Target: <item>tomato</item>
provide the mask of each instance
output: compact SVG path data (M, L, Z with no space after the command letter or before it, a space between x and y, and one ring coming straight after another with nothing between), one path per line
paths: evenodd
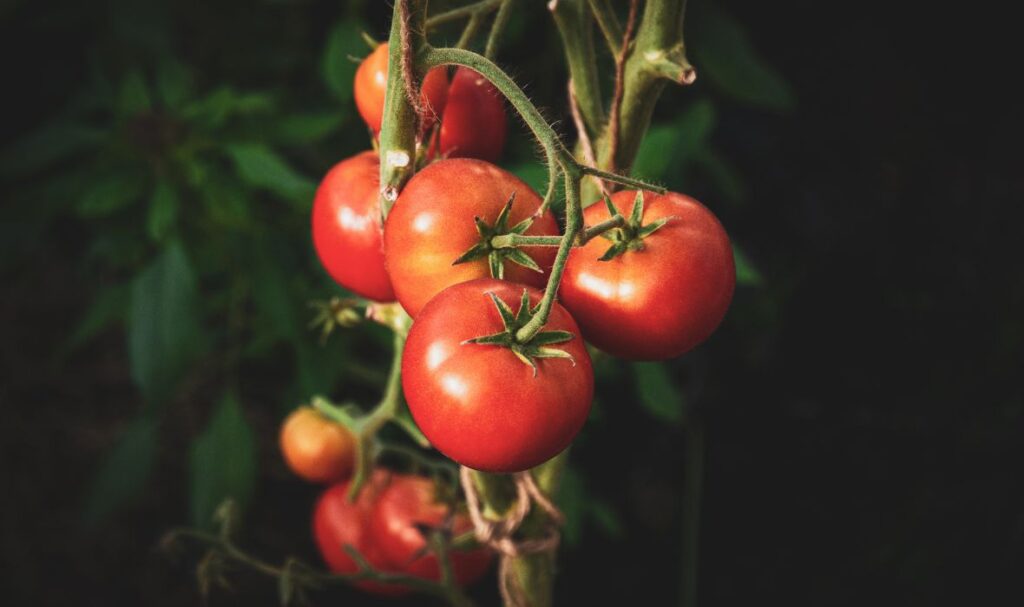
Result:
M560 288L560 299L579 323L587 340L599 348L619 357L650 360L671 358L687 352L708 338L720 324L731 301L735 283L734 259L728 236L716 217L696 200L678 193L657 194L644 192L641 223L647 225L667 219L666 223L639 241L631 241L622 254L608 261L599 260L612 243L606 238L595 238L570 253ZM636 191L620 191L610 198L620 213L628 218L636 198ZM585 210L586 225L593 225L609 218L610 214L605 204L596 204Z
M395 475L390 484L380 495L371 520L372 535L380 542L380 549L392 563L402 568L405 573L426 579L441 580L440 567L436 556L427 550L427 541L420 528L442 528L449 524L448 530L454 537L473 530L472 523L465 513L451 513L451 508L435 499L435 483L428 478L408 475ZM493 553L483 547L472 550L450 550L449 557L455 579L461 585L468 585L483 575L491 563Z
M371 517L379 495L389 485L391 474L383 470L375 470L354 503L347 500L348 482L336 484L327 489L318 500L313 513L313 528L314 538L324 560L332 571L344 574L351 574L359 571L359 565L344 549L344 545L350 545L376 570L398 572L382 552L380 543L372 537L370 529ZM391 596L407 594L410 590L401 586L370 581L358 581L354 585L368 592Z
M440 127L440 151L446 157L469 157L495 162L501 157L506 137L507 124L503 98L490 82L476 72L467 68L459 68L453 77Z
M282 425L279 440L284 459L293 472L310 482L333 482L347 477L352 473L356 452L356 444L354 436L348 429L328 419L311 407L301 407L290 414Z
M381 221L378 199L379 193L379 159L373 151L366 151L337 163L325 176L315 195L312 214L312 230L314 246L323 266L338 284L362 296L381 302L394 301L394 295L384 262Z
M493 227L511 196L515 196L508 217L508 226L513 226L535 214L542 202L541 197L520 179L496 166L481 160L462 158L436 161L412 177L399 196L386 221L384 238L386 263L398 301L412 317L435 295L446 287L472 279L492 276L487 255L453 266L458 258L481 242L481 235L474 220L478 218ZM541 271L537 272L506 259L501 264L506 280L537 286L544 286L556 253L555 247L526 247L522 249ZM534 220L525 233L529 235L558 235L558 225L552 213L546 212Z
M489 294L495 295L514 313L521 309L520 300L525 288L532 307L541 300L538 289L487 278L457 284L441 292L421 310L410 330L402 361L402 383L408 406L419 428L436 448L453 460L474 469L491 472L512 472L525 470L546 461L566 448L581 428L589 412L593 393L593 373L591 362L575 321L563 307L555 303L543 331L568 331L564 342L546 346L573 358L535 358L536 371L508 347L463 342L505 331L502 316Z
M388 69L388 44L384 43L380 45L361 62L356 72L354 86L354 96L358 111L375 136L381 129L387 85ZM424 131L432 126L435 116L441 116L444 110L448 94L448 85L446 68L438 67L429 71L422 82L422 102L427 108L423 127Z

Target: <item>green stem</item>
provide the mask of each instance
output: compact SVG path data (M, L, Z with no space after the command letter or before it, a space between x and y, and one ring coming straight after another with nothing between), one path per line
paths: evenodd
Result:
M507 248L513 248L523 246L559 246L562 242L563 238L560 236L538 236L522 235L511 233L494 236L490 242L491 246L496 249Z
M594 238L612 229L619 228L625 225L625 218L620 215L604 221L584 230L580 237L580 245L585 244Z
M616 14L610 4L609 0L589 0L590 7L596 21L604 37L609 50L613 56L617 55L620 51L624 32Z
M501 37L510 17L513 0L503 0L495 16L487 41L484 55L489 59L494 60Z
M504 0L483 0L478 2L437 14L426 19L425 25L428 30L434 29L444 24L462 19L480 15L481 16L498 8Z
M589 136L596 136L604 126L606 118L603 106L592 34L593 24L591 14L586 0L559 0L551 13L561 36L577 103Z
M684 429L684 466L682 524L683 542L681 586L681 607L695 607L697 603L697 588L698 574L700 517L704 470L705 444L703 423L694 416L690 416Z
M552 551L524 555L512 559L511 568L520 588L524 590L528 604L532 607L548 607L552 606L556 554ZM538 486L546 496L556 496L561 476L568 458L568 451L564 451L557 456L530 471L534 477ZM520 532L526 538L534 537L546 532L552 523L547 514L539 508L535 508L523 523Z

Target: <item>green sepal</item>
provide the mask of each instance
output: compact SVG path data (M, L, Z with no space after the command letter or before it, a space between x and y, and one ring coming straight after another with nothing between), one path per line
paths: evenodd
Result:
M515 225L510 229L508 225L511 211L516 196L514 191L499 213L492 226L479 216L474 217L474 223L481 240L453 261L452 266L487 257L489 271L492 277L498 279L504 279L504 264L506 260L540 273L544 272L539 266L529 255L514 247L495 249L490 243L495 236L510 234L524 234L532 224L534 217L529 217Z
M637 191L637 194L634 200L629 221L631 227L637 228L641 225L644 211L644 206L643 191Z
M491 251L489 247L483 243L478 243L472 247L451 263L452 265L456 265L477 259L489 254Z
M508 227L508 221L513 203L515 199L515 192L513 192L503 207L495 221L494 226L496 232L503 233L507 233Z
M488 293L488 295L497 308L501 317L504 326L507 330L511 327L517 324L517 316L503 300L493 293ZM526 292L524 288L524 293Z
M571 332L558 330L553 331L539 332L531 341L532 345L539 346L543 346L567 342L572 340L574 336Z
M609 261L625 253L630 248L626 242L615 242L599 259L600 262Z
M544 273L541 268L531 257L521 250L512 248L505 251L505 256L507 260L526 268L539 273Z
M488 255L489 270L492 277L499 280L504 279L504 264L502 258L502 254L495 250L490 252Z
M667 217L655 221L641 228L638 232L638 237L641 238L648 236L656 231L673 219L677 219L677 217Z

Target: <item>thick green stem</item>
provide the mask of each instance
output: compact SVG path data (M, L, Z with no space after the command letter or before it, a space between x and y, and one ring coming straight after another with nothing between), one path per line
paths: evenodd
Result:
M592 16L586 0L559 0L552 11L554 20L560 33L573 85L574 94L584 123L588 131L587 135L593 137L600 133L606 120L598 76L597 59L593 42L593 25Z

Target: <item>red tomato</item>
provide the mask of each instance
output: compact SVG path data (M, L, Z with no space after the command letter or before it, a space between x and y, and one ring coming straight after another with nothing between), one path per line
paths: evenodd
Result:
M317 411L309 407L301 407L290 414L282 425L279 440L281 449L287 464L297 475L311 482L333 482L349 476L352 471L356 454L355 438L347 428L326 418Z
M661 195L644 192L643 225L671 217L666 224L642 239L642 248L634 248L608 261L598 261L612 243L604 238L594 238L583 247L572 249L560 287L560 299L579 323L587 340L599 348L619 357L646 360L673 358L687 352L709 337L721 322L731 301L735 283L735 267L729 238L718 220L708 209L692 198L676 193ZM636 196L636 191L622 191L611 196L615 207L628 219ZM585 211L586 225L592 225L608 219L610 215L604 204L594 204Z
M358 111L368 126L377 135L381 129L387 85L388 69L388 44L384 43L380 45L362 61L356 72L354 87L354 96ZM448 94L447 71L443 66L429 70L422 84L422 102L427 108L423 129L428 129L433 124L435 117L441 116L444 110Z
M375 470L370 480L363 488L357 500L353 503L347 500L348 482L333 485L322 494L315 507L313 519L313 534L321 554L330 569L336 573L351 574L359 571L359 566L345 550L344 545L351 545L375 569L393 572L397 571L381 550L381 544L371 536L370 520L380 494L389 485L391 474L383 470ZM392 596L407 594L409 590L401 586L366 581L355 582L357 587L371 593Z
M440 127L440 151L446 157L469 157L495 162L500 158L505 143L507 126L503 97L483 76L467 68L459 68L453 77Z
M456 266L453 262L482 240L473 219L477 216L492 226L513 192L515 196L508 222L513 225L535 214L542 201L539 195L520 179L496 166L483 161L463 158L434 162L415 175L404 188L387 218L384 236L386 263L398 301L412 317L435 295L446 287L472 279L491 276L487 258L483 257ZM537 272L508 261L504 262L506 280L537 286L545 284L556 253L555 247L527 247L523 249L544 271ZM548 212L536 218L525 235L558 235L559 229L553 214Z
M427 541L417 526L440 528L447 524L451 512L449 507L435 499L435 483L430 479L418 476L395 475L390 485L380 494L371 522L372 535L379 543L382 551L393 564L409 574L426 579L441 580L440 567L436 556L427 550ZM482 547L472 550L451 550L449 556L456 581L461 585L471 584L485 573L492 559L492 552ZM449 530L454 537L472 530L472 524L465 512L452 515Z
M394 295L384 262L380 211L378 202L379 160L375 152L367 151L342 161L331 169L320 184L315 196L312 214L312 228L314 245L323 266L337 283L353 292L373 300L384 302L394 301Z
M492 293L518 312L524 286L487 278L461 283L444 290L427 304L411 326L402 361L402 378L404 394L417 425L436 448L456 462L478 470L493 472L515 472L531 468L553 457L566 448L582 426L590 410L593 393L593 369L575 321L564 308L555 303L544 331L567 331L574 336L568 341L551 346L569 354L575 359L537 358L537 374L508 348L496 345L464 344L467 340L502 332L505 328L498 310L488 294ZM528 288L531 307L540 301L540 291Z

